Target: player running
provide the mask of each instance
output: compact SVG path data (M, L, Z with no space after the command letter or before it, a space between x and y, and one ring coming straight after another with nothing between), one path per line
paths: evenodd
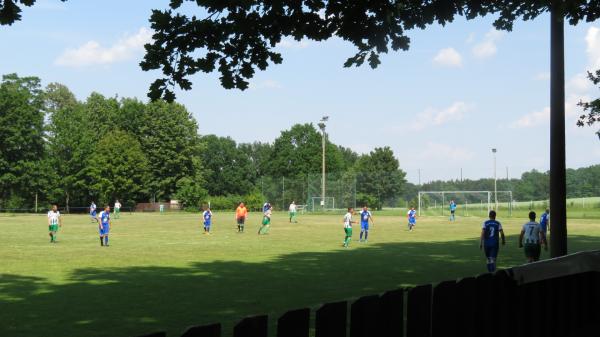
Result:
M118 199L116 200L114 204L114 211L115 219L119 219L120 217L120 209L122 206Z
M455 221L455 213L457 206L454 200L451 200L450 205L449 203L450 216L449 221Z
M363 242L363 232L364 234L364 240L365 244L368 240L369 226L369 220L374 226L374 221L371 212L369 211L367 206L365 205L363 208L362 212L360 213L361 217L361 231L359 237L359 242Z
M487 260L487 268L488 272L494 272L496 269L496 264L499 248L499 236L501 237L502 245L505 245L505 237L501 223L496 220L496 212L492 209L489 213L489 219L483 223L480 241L480 250L483 249Z
M292 223L297 223L296 218L297 210L297 206L295 203L295 201L291 201L293 202L289 205L289 222Z
M56 204L53 204L51 210L47 213L48 220L50 243L57 243L56 238L59 227L62 227L62 221L61 216Z
M547 243L547 233L549 229L550 212L549 209L546 209L544 213L541 215L540 220L540 227L541 231L543 234L546 241Z
M351 240L352 234L352 224L357 223L351 219L354 213L354 209L350 206L347 213L345 214L343 222L344 222L345 239L344 240L343 247L348 248Z
M272 212L272 207L270 203L266 203L264 207L263 208L263 217L262 224L258 232L258 235L264 234L268 234L270 227Z
M109 234L111 225L110 216L110 206L106 205L103 211L98 215L99 221L99 230L100 242L101 246L109 247Z
M541 252L541 245L544 245L545 250L547 250L547 245L544 234L541 230L541 226L535 221L536 217L536 213L532 211L529 214L530 221L528 223L524 224L519 238L519 248L524 248L525 255L527 259L528 263L539 261L540 256Z
M414 207L410 207L412 208L407 212L408 223L408 227L409 231L411 231L414 229L412 228L416 226L416 215L417 213Z
M212 220L212 213L209 207L208 206L204 206L203 218L204 232L205 235L210 235L211 226Z
M240 203L236 210L235 216L236 218L238 229L238 233L242 233L244 232L245 220L247 219L248 215L248 211L243 202L241 203Z
M91 218L91 222L97 221L97 209L96 205L94 201L93 200L89 208L89 213Z

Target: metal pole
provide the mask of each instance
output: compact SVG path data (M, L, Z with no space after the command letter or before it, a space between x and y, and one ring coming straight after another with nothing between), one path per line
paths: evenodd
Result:
M420 187L421 183L421 169L418 169L418 184Z
M550 236L551 256L555 257L567 255L567 229L566 206L566 168L565 133L565 78L564 55L564 16L562 10L563 1L554 0L551 12L551 79L550 88L551 92L550 117L550 207L552 214L552 235Z
M35 213L39 212L38 211L38 192L36 192L35 197Z
M493 149L494 159L494 201L495 201L494 205L495 205L494 209L496 210L498 209L497 192L497 178L496 153L497 149Z
M325 208L325 204L326 182L326 158L325 160L326 153L325 149L326 143L325 137L326 137L325 127L323 123L322 134L322 205L324 210Z
M421 216L421 192L418 192L418 215Z

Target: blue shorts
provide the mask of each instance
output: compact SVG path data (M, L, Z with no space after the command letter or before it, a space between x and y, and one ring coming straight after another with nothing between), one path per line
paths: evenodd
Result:
M96 211L92 211L91 213L90 211L90 216L95 217L96 217L97 213Z
M415 225L416 223L416 218L409 218L409 224Z
M499 247L499 245L487 246L484 245L484 251L487 258L492 258L496 259L498 255Z
M369 230L369 223L367 222L368 223L361 222L361 230Z
M206 222L202 225L204 225L204 228L210 229L211 225L211 224L210 222Z
M99 234L102 236L103 235L108 235L109 233L109 226L107 225L104 225L100 226L99 230Z

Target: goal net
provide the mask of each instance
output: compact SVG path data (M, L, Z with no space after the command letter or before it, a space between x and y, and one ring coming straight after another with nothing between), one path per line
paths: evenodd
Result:
M485 217L493 209L505 216L512 216L512 211L514 203L512 197L512 191L498 191L496 196L493 191L418 191L418 209L419 215L424 215L445 216L450 214L450 210L449 206L451 201L456 202L456 215L469 216L478 216Z
M319 211L336 210L335 197L324 197L326 198L318 197L312 197L311 200L310 209L312 212Z

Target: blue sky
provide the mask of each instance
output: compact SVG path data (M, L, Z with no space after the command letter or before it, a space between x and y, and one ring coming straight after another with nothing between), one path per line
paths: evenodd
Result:
M446 27L436 26L411 32L412 43L409 51L383 55L381 67L373 71L368 67L348 69L341 67L346 58L354 54L354 47L338 39L323 42L285 40L278 47L285 61L257 74L249 90L243 92L221 89L216 74L193 77L193 91L178 93L178 101L187 106L199 122L200 133L227 136L241 142L274 140L281 131L296 123L317 122L323 114L330 116L328 131L333 142L364 153L381 146L390 146L395 152L410 181L417 182L419 168L422 181L459 178L461 167L465 178L489 177L493 175L492 147L498 148L498 170L500 176L516 177L530 169L547 170L549 162L549 30L548 17L542 17L535 21L517 23L512 33L497 32L492 27L492 18L469 21L460 20ZM142 45L151 37L148 20L152 8L166 8L168 0L78 1L39 0L38 5L24 11L24 20L9 27L0 27L0 39L3 43L0 72L39 76L45 83L58 82L65 84L82 100L94 90L108 96L136 97L145 100L148 86L158 73L144 73L138 65L143 55ZM600 68L600 22L566 27L567 129L567 166L574 168L600 163L600 144L593 128L577 128L574 123L580 111L576 106L578 100L596 98L600 92L585 79L585 71Z

